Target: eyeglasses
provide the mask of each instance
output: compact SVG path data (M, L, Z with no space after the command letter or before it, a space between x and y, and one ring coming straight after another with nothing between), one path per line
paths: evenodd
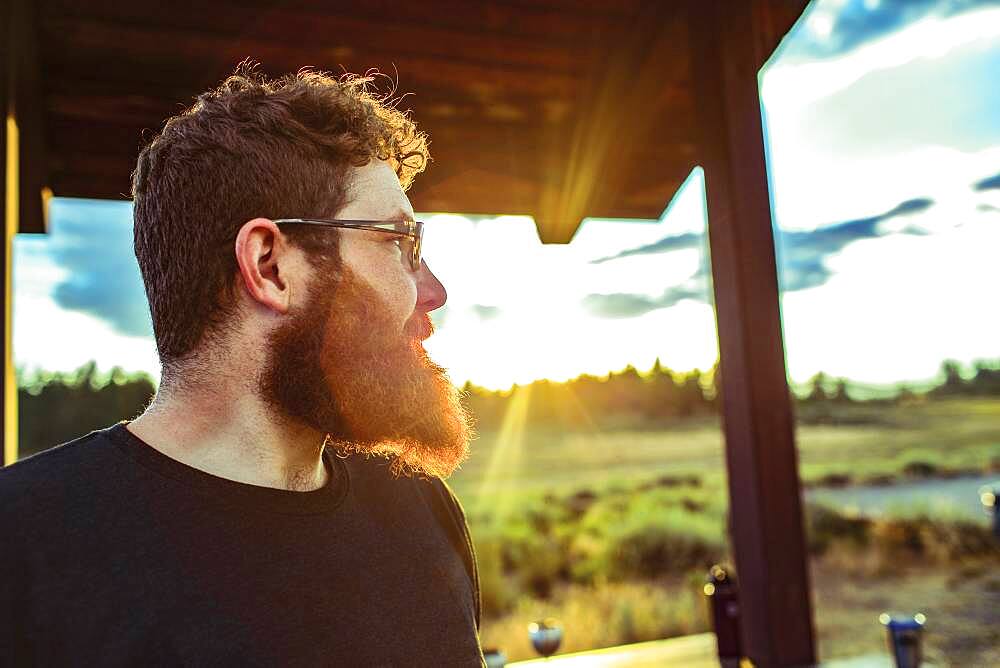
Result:
M406 220L398 221L383 221L335 219L331 220L290 218L273 220L274 224L300 224L353 229L359 229L396 235L400 236L400 246L404 260L413 271L419 271L421 264L421 252L423 232L423 222Z

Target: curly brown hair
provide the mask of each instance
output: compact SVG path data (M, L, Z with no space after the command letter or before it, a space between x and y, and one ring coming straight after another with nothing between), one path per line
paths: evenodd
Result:
M173 368L195 357L203 342L230 327L236 315L235 278L238 269L233 249L237 233L245 222L256 217L333 217L346 203L345 173L351 166L363 166L375 158L389 161L405 190L428 161L427 140L389 94L378 94L371 76L345 75L339 78L306 69L273 81L255 72L253 64L243 64L218 87L200 95L192 106L167 121L162 131L140 153L132 184L134 207L134 248L148 297L157 348L165 377ZM337 250L336 235L297 230L291 240L312 256Z

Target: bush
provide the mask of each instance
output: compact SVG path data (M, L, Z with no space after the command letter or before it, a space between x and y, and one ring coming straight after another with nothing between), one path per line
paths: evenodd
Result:
M925 478L933 476L939 472L939 467L932 463L924 461L912 461L903 466L902 472L907 476L921 478Z
M475 540L479 576L480 580L480 593L483 612L483 616L495 617L507 613L513 608L521 593L516 586L504 573L502 561L500 542L494 537Z
M607 508L595 507L596 512L586 518L583 531L577 533L571 546L572 574L577 581L618 580L655 577L660 575L682 573L692 568L705 568L726 553L726 542L721 518L698 512L691 512L682 507L683 497L667 499L638 498L619 515L609 518Z
M634 577L657 577L663 575L680 573L691 568L706 568L721 558L725 551L723 537L719 536L709 539L696 533L687 531L681 523L668 519L633 525L615 536L610 546L611 558L608 570L609 576L619 579Z
M845 515L832 508L819 504L810 503L805 506L807 542L809 553L816 555L823 555L835 542L845 542L853 547L863 547L869 544L871 520L864 517L853 517Z
M991 555L1000 556L1000 547L988 527L965 521L941 521L923 517L895 518L876 521L872 528L872 542L883 563L893 565L916 559L942 564Z

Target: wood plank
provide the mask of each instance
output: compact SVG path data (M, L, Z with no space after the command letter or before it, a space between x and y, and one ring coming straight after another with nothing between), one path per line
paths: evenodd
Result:
M193 80L192 74L222 68L227 71L248 57L261 61L266 71L293 72L306 65L334 71L365 71L374 67L384 72L394 72L394 65L402 68L407 79L416 82L428 81L470 91L483 86L500 91L516 93L570 95L577 90L587 63L581 62L577 71L544 70L536 67L461 59L454 53L430 54L393 46L355 46L345 40L316 42L287 42L244 36L236 37L133 25L116 25L91 20L50 18L43 22L42 37L47 45L46 63L63 62L67 70L85 73L101 65L102 76L124 70L138 76L168 72L171 79Z
M686 175L690 165L694 116L690 95L682 85L689 75L684 49L686 26L672 5L643 0L620 4L595 0L567 16L561 0L538 6L515 1L500 3L437 3L399 34L391 55L418 53L423 60L405 60L404 87L420 94L405 101L421 128L431 133L435 165L416 182L415 198L433 191L438 202L441 182L457 183L469 169L499 180L537 179L532 213L574 229L584 215L660 214L654 193L673 186L675 173ZM372 5L348 19L330 15L329 7L307 3L259 3L243 11L227 10L228 5L170 5L99 0L86 4L46 1L44 19L47 127L56 147L50 163L57 192L87 193L87 170L92 171L95 192L124 192L124 174L130 172L139 146L196 94L220 82L247 47L262 47L268 72L281 73L302 64L301 42L314 40L324 55L333 52L326 34L348 25L352 32L398 26L401 15L371 17ZM573 48L503 27L534 20L558 22L563 35L573 35ZM450 11L475 13L488 24L490 38L439 20ZM462 198L452 185L446 200L461 211L481 206L473 197ZM403 39L426 29L433 39L430 45ZM288 49L287 27L304 36ZM658 177L649 165L656 164L672 176Z
M781 41L789 32L800 18L808 4L808 0L769 0L765 1L757 0L752 5L753 23L756 27L754 34L755 45L754 50L759 70L765 64L778 47Z
M50 125L62 123L78 128L88 127L93 123L119 124L125 126L153 127L159 129L167 118L182 111L195 97L190 91L179 92L174 96L149 96L120 88L113 92L94 93L82 86L80 81L64 84L60 81L50 81L44 99L44 112Z
M57 174L52 175L52 188L54 196L61 197L107 200L119 201L131 199L130 192L130 182L91 175L67 174Z
M608 35L607 40L617 46L583 91L585 113L574 129L572 138L560 147L548 146L545 155L550 158L548 179L537 217L540 228L556 230L562 225L563 233L554 233L554 238L569 238L582 219L594 211L611 209L638 173L649 167L634 158L639 147L655 144L657 130L670 127L668 110L658 109L650 92L684 77L679 74L688 70L684 36L684 21L676 15L676 8L669 3L647 2L623 33ZM556 150L561 148L568 151L562 160ZM677 162L677 157L664 155L667 162ZM692 115L686 109L677 115L688 117Z
M50 163L58 164L61 156L69 154L86 160L86 155L114 154L129 157L134 161L143 147L156 136L160 128L149 125L127 123L110 123L94 120L81 121L80 119L50 116L46 131L52 147Z
M604 19L634 15L642 5L644 0L490 0L490 3L496 6L510 7L522 10L536 10L540 8L555 10L566 13L574 12L578 14Z
M546 128L560 127L585 113L586 107L569 98L505 95L502 101L493 101L486 95L472 95L439 86L421 85L416 93L407 93L400 105L401 110L411 109L414 120L424 129L433 129L436 140L446 142L452 137L468 145L468 133L475 133L477 143L507 128L521 136L530 127L532 132L547 132ZM98 81L82 79L49 69L46 73L45 111L51 123L77 120L159 128L166 118L177 113L190 104L201 90L190 88L164 88L146 81ZM663 82L660 89L643 98L640 107L658 119L668 118L669 122L658 122L652 142L686 142L692 140L695 124L693 105L685 88Z
M264 7L257 11L247 11L244 3L216 2L207 5L199 0L182 0L170 3L105 2L101 3L51 2L45 3L45 17L50 19L96 21L120 28L136 25L141 27L231 38L251 38L283 44L290 42L322 46L341 45L363 52L375 45L387 45L403 54L414 53L503 65L507 63L563 71L578 69L577 54L579 42L576 37L561 44L550 38L544 40L517 34L505 35L490 31L479 31L467 24L452 27L435 25L436 12L426 12L422 24L395 22L390 17L372 18L354 13L332 12L328 6L322 11L293 11L283 5Z
M515 7L504 3L483 1L471 2L464 0L431 0L421 3L403 3L396 0L367 0L352 7L350 12L352 16L379 24L408 26L412 29L415 41L419 41L419 30L426 26L445 27L474 34L515 35L538 39L557 44L571 44L580 40L600 39L614 20L616 12L569 11L528 2ZM291 11L322 14L331 12L328 0L279 0L281 6ZM243 12L249 13L272 10L276 4L273 0L251 0L244 4Z
M131 173L135 168L138 152L134 155L95 155L91 153L65 153L57 155L50 155L49 162L50 181L53 195L65 197L77 197L101 199L129 199L131 190Z
M11 21L12 29L11 42L12 68L11 72L13 91L11 100L17 120L19 140L18 170L19 198L18 231L24 233L45 233L45 214L42 195L43 188L48 187L46 167L47 144L43 124L41 97L41 78L35 40L35 4L26 0L13 0Z
M702 131L702 161L706 174L711 254L721 361L723 409L733 546L740 584L741 618L745 655L758 667L811 665L816 662L793 417L784 359L775 256L757 81L758 67L766 45L754 20L760 0L737 4L718 0L688 0L691 22L693 76Z

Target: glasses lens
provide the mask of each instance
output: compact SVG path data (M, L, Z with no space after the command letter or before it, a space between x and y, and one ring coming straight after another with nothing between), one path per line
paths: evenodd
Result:
M420 270L421 262L423 231L423 223L419 222L414 222L414 238L413 243L411 264L414 271Z
M401 258L404 264L414 271L420 270L421 262L421 253L423 224L419 222L404 221L396 224L396 230L400 233L406 235L400 238L398 242L401 250Z
M398 243L401 251L401 260L405 267L412 269L413 244L414 246L413 237L405 236L398 239Z

